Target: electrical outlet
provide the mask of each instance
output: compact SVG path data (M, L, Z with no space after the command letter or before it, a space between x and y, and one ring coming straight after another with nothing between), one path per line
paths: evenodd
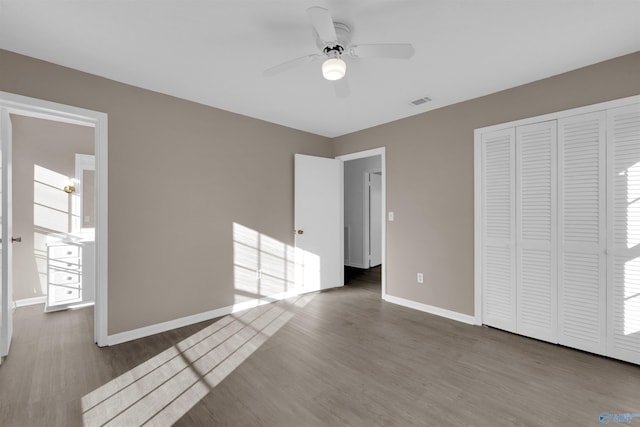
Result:
M421 284L425 282L424 281L423 273L417 273L417 282Z
M394 222L394 212L388 212L388 221L392 222L393 220Z

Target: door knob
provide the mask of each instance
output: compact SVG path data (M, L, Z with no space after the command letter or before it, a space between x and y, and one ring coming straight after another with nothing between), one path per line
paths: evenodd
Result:
M22 242L22 238L20 237L12 237L11 240L12 243L17 242Z
M299 235L301 235L305 232L301 229L299 229L295 232Z

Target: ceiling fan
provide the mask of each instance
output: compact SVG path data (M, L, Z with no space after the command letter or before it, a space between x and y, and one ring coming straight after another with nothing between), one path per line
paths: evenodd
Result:
M323 78L335 82L334 86L337 97L346 97L349 93L349 88L345 78L346 72L346 63L342 57L348 57L353 59L366 58L377 58L410 59L416 51L410 43L381 44L370 44L350 45L350 30L347 25L333 21L328 9L316 6L306 9L316 34L316 43L321 53L316 53L293 59L267 69L262 74L266 77L271 77L303 64L323 59L322 70Z

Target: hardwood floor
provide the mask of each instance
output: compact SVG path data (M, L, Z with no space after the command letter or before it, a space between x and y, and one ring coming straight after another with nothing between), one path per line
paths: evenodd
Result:
M557 346L484 327L471 326L387 303L380 300L379 269L347 275L351 281L343 288L271 304L211 322L202 323L108 348L97 348L92 342L92 308L44 314L40 305L16 310L14 339L9 357L0 365L0 426L17 426L138 425L167 425L174 421L179 426L223 425L234 426L403 426L407 425L428 426L597 426L599 413L640 413L640 367ZM631 421L640 425L640 418Z

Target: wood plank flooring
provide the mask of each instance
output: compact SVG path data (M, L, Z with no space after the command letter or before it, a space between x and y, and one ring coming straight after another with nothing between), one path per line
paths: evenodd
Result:
M597 426L599 413L640 413L640 367L483 327L471 326L380 301L379 269L347 271L350 281L345 287L308 296L305 307L295 305L292 300L279 302L215 321L202 323L113 347L99 348L92 343L92 308L44 314L40 305L20 308L16 311L14 339L9 357L0 366L0 426L67 426L105 424L87 416L87 407L115 425L163 425L163 418L142 416L137 424L126 423L108 414L118 404L132 411L141 401L147 412L169 411L178 426L520 426ZM169 405L158 400L123 402L123 394L106 400L112 407L101 408L100 392L110 397L111 389L128 381L129 392L153 394L163 387L144 385L153 373L160 375L166 389L180 376L166 373L170 364L188 367L180 375L200 375L197 384L179 391ZM207 356L227 351L213 370L202 372L196 370ZM218 340L206 354L200 348L236 323L238 333ZM288 316L277 316L264 328L255 322L277 311ZM226 347L244 333L247 339L232 349ZM172 352L176 354L167 363L156 361ZM201 351L202 359L190 357L188 351ZM640 425L640 417L630 423Z

